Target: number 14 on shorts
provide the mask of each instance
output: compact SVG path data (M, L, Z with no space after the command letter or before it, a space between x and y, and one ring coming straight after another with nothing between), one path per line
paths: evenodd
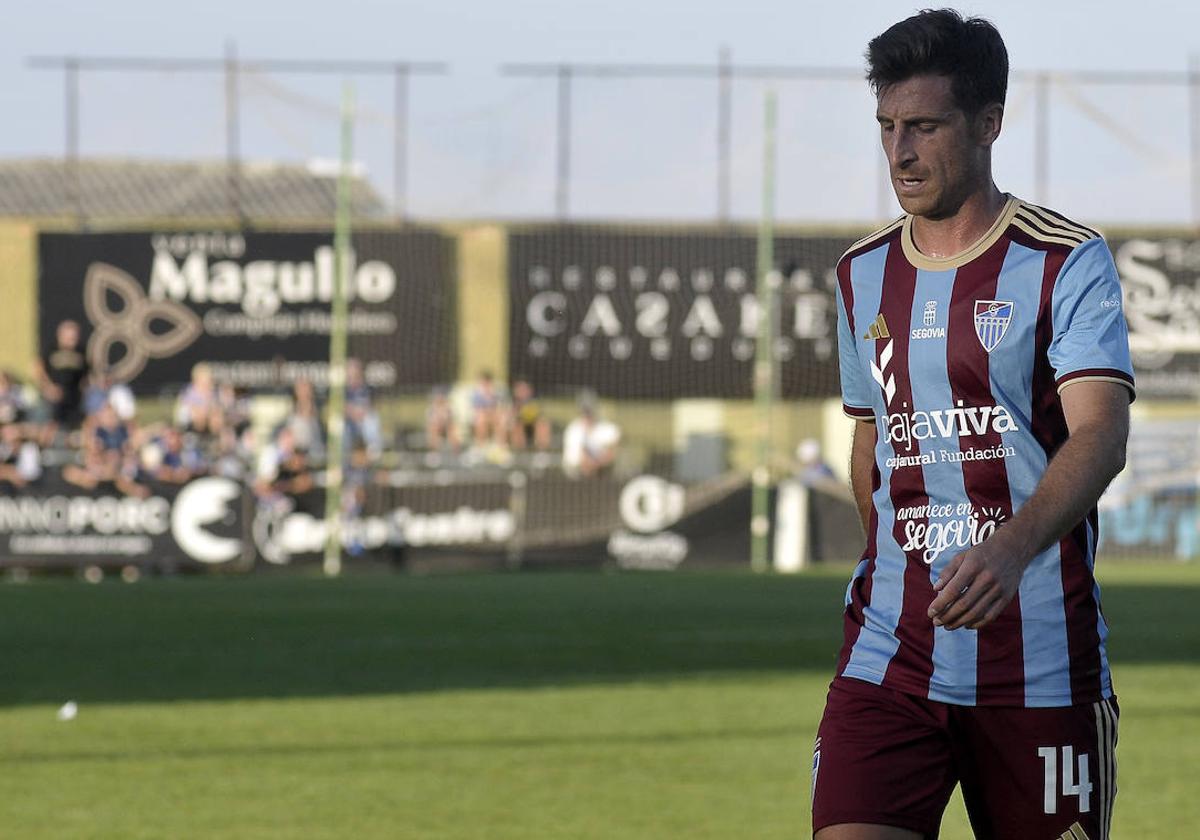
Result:
M1061 751L1061 793L1062 797L1079 796L1079 813L1086 813L1090 812L1092 785L1089 779L1089 757L1087 753L1081 753L1076 757L1072 746L1039 747L1037 751L1044 764L1045 777L1044 798L1044 814L1057 814L1058 807L1060 766L1058 758Z

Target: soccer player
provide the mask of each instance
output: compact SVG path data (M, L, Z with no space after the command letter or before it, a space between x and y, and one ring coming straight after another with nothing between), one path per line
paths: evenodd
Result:
M856 422L851 459L852 485L867 534L866 548L847 590L844 643L817 737L812 774L814 832L818 840L897 840L935 836L953 786L960 783L976 837L1003 840L1106 840L1116 786L1114 755L1118 711L1105 650L1107 628L1094 575L1098 497L1123 464L1133 381L1119 279L1106 243L1093 230L998 190L991 174L991 148L1001 132L1008 73L1007 51L992 24L938 9L901 21L870 42L867 57L882 143L904 217L854 245L838 264L839 348L844 408Z

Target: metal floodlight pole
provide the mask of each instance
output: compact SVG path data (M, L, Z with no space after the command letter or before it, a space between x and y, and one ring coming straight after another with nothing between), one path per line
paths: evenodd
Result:
M64 181L69 205L77 227L81 227L84 219L82 190L79 161L79 65L78 60L71 58L64 63L65 145L65 176Z
M1193 224L1200 228L1200 55L1192 53L1189 57L1188 90L1189 96L1190 175L1191 208Z
M774 361L775 328L774 303L779 277L774 267L775 160L776 154L776 96L774 90L768 90L765 101L762 200L762 213L758 231L756 285L758 312L756 354L753 371L753 381L756 410L756 462L752 476L751 567L754 572L766 572L769 567L770 514L769 509L771 435L771 414L773 410L775 384Z
M241 193L240 129L239 74L236 45L232 40L226 43L224 68L225 78L226 163L227 199L230 215L241 223L245 222Z
M393 165L394 191L393 198L394 212L397 218L403 221L407 218L407 185L408 105L410 70L408 63L396 63L394 74L394 119L393 132L394 152Z
M560 65L558 69L556 139L556 174L555 207L556 215L561 221L568 217L569 207L571 134L571 94L572 68L567 65Z
M732 114L732 78L731 55L729 47L721 47L718 59L717 146L718 167L717 180L717 217L719 222L728 223L731 216L731 136Z
M1034 163L1035 177L1035 197L1039 204L1047 204L1049 200L1049 77L1048 73L1039 73L1036 77L1035 136L1035 158Z
M329 380L325 516L327 535L322 568L327 576L337 576L341 573L342 533L342 496L344 473L345 377L347 346L347 292L351 242L351 171L353 158L354 99L352 86L347 81L343 93L340 150L340 166L337 187L334 246L334 292L331 305Z

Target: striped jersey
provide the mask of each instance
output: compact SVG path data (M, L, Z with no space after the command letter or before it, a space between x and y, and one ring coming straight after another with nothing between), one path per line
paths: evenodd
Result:
M1093 378L1134 386L1119 280L1109 248L1099 234L1050 211L1010 197L990 231L966 252L948 260L926 257L913 244L911 217L904 217L856 244L838 262L837 279L840 372L845 413L854 418L874 421L878 430L867 546L846 592L845 640L837 673L939 701L963 705L1062 706L1107 699L1113 692L1105 648L1107 629L1093 572L1098 533L1095 509L1055 545L1038 555L1025 571L1015 598L995 621L979 630L936 628L927 615L935 579L956 554L987 538L1030 498L1054 452L1068 436L1059 393L1073 383Z

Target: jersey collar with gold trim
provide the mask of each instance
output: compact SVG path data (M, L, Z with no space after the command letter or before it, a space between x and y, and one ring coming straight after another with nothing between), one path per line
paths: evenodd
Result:
M1021 201L1012 195L1007 195L1006 204L993 224L986 233L966 250L954 256L943 258L930 257L920 252L915 243L912 231L913 215L904 216L901 238L904 255L911 264L919 269L934 271L954 270L980 256L1000 238L1010 224L1015 214L1021 205Z

